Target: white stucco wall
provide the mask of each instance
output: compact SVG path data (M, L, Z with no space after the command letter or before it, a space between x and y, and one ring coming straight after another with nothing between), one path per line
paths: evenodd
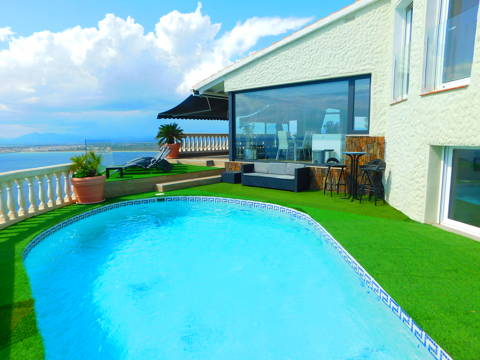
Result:
M480 31L477 31L476 53L473 66L471 84L466 88L420 97L422 87L426 6L427 0L414 0L414 5L409 94L407 101L392 105L392 79L394 20L395 8L399 1L381 0L374 3L278 49L224 76L224 86L226 92L297 82L364 74L372 74L370 136L386 136L386 190L389 203L417 221L437 222L442 148L447 145L466 146L480 146Z
M370 134L381 136L385 134L386 108L384 101L388 101L389 90L383 85L390 76L391 71L386 63L390 61L391 47L391 20L389 0L382 0L352 14L291 43L229 74L224 83L226 92L281 84L324 79L372 73L372 94Z
M416 0L414 4L409 93L407 101L389 106L387 113L386 133L387 151L386 150L388 197L389 203L414 219L427 222L436 222L438 218L438 210L441 170L441 150L443 146L480 146L480 31L477 30L477 37L471 83L467 88L438 93L427 96L420 96L422 90L424 42L426 11L426 0Z

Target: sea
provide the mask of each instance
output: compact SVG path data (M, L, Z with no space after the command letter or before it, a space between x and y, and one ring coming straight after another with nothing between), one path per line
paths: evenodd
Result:
M54 165L70 163L70 158L81 154L84 152L70 152L56 151L54 152L26 152L0 153L0 174L6 172L17 170L27 169ZM145 156L152 156L156 153L152 152L118 151L100 153L103 159L102 164L103 166L120 165L135 158Z

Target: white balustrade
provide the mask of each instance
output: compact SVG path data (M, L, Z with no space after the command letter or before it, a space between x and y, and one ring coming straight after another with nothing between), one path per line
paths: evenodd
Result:
M29 199L30 206L28 210L29 214L35 214L38 210L39 201L38 192L34 192L34 177L28 177L27 179Z
M71 203L73 200L73 192L70 177L68 171L65 171L62 173L64 177L64 193L65 191L64 203Z
M9 219L7 213L7 208L5 200L5 195L4 197L5 191L4 184L0 183L0 223L5 223L9 222Z
M10 220L12 220L19 216L18 215L15 204L14 193L13 181L8 181L6 184L7 194L7 198L8 216Z
M181 154L196 153L215 153L224 154L228 152L229 148L228 138L228 134L185 134L182 140L182 146L180 150Z
M53 186L52 179L53 174L46 174L45 177L47 185L47 207L49 208L53 207L55 203L54 200Z
M23 217L21 216L25 216L28 212L27 208L26 210L26 205L25 192L23 187L25 179L16 179L14 182L16 186L17 193L18 209L18 216Z
M63 187L63 183L61 180L61 172L56 172L54 175L56 179L56 201L56 205L61 205L64 203L64 199L63 192L64 191Z
M74 201L74 197L70 179L69 164L58 165L45 167L0 173L0 229L28 217L56 208L70 204Z

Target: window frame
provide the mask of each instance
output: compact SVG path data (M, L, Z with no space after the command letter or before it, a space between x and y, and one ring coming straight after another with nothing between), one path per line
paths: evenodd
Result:
M392 101L397 102L408 99L410 76L411 52L413 25L414 1L410 0L403 0L396 6L395 15L395 21L393 58L392 81ZM405 66L406 70L402 77L400 82L397 82L397 69L399 65L397 62L398 57L402 60L402 65ZM402 90L400 95L397 95L397 86L401 86ZM408 34L408 40L407 37L407 29L409 29ZM409 17L410 21L408 24L408 19ZM410 17L408 16L410 11Z
M348 105L347 114L348 118L347 127L347 132L344 136L353 135L369 134L370 130L371 118L372 90L372 74L362 74L353 76L333 78L318 80L288 83L263 87L259 87L229 92L229 119L230 147L231 149L229 155L231 161L236 161L236 154L234 149L236 148L236 129L235 98L237 94L246 93L252 93L258 91L299 86L325 83L341 81L348 81ZM370 80L368 112L368 128L365 130L354 130L354 111L355 89L355 80L368 79Z
M429 60L428 57L428 35L425 36L424 63L423 66L423 74L422 91L426 93L438 90L442 90L460 87L468 86L471 82L473 66L471 67L470 76L461 79L443 82L443 75L445 58L446 46L447 23L450 4L452 0L429 0L429 3L427 7L426 24L428 24L429 16L434 16L434 22L436 26L434 44L435 62L433 71L434 73L433 86L431 89L427 83L428 70L427 65ZM435 15L431 15L429 10L432 2L433 2ZM477 36L477 27L475 33L475 39ZM471 65L475 62L473 57ZM477 8L477 20L478 18L478 10ZM475 50L473 55L475 56Z

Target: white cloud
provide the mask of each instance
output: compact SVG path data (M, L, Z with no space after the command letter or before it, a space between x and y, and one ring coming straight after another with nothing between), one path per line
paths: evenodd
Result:
M221 34L221 24L213 23L208 15L202 14L200 2L193 13L172 12L160 18L153 32L146 33L143 27L130 17L124 19L108 13L99 23L97 27L85 28L78 26L59 32L43 31L27 36L17 36L8 28L0 28L0 41L7 41L9 46L0 52L0 97L5 107L24 113L32 112L93 111L101 110L116 111L141 110L163 102L178 98L179 94L186 95L193 84L219 70L239 57L247 54L261 37L281 34L300 27L311 19L301 18L280 18L276 17L252 18L238 24L231 30Z
M10 27L0 27L0 42L2 42L7 41L10 37L14 35L14 33L11 29Z
M0 124L0 138L10 138L17 137L31 133L37 130L33 127L16 124Z

